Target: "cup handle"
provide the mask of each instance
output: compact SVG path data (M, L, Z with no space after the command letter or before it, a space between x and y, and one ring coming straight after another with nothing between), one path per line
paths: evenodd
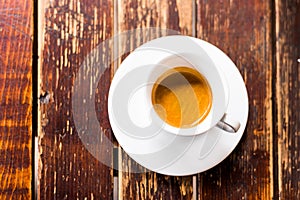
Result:
M217 127L218 127L228 132L235 133L237 132L240 127L240 123L237 121L231 118L230 115L229 115L225 113L221 120L217 123Z

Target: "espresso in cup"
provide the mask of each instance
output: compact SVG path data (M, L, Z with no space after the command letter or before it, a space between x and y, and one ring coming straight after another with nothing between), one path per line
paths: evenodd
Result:
M160 118L170 125L179 128L189 128L197 125L203 121L209 113L212 106L212 92L208 82L205 77L196 70L192 68L184 66L179 66L168 70L159 76L153 87L151 96L154 109Z

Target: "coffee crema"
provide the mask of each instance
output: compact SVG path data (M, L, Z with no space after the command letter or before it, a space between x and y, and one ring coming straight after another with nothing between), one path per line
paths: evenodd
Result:
M204 76L194 69L187 67L183 66L179 66L172 69L168 70L159 77L155 83L152 90L152 103L156 112L160 118L170 125L179 128L189 128L197 125L203 121L208 114L211 108L212 104L212 93L209 85L207 81Z

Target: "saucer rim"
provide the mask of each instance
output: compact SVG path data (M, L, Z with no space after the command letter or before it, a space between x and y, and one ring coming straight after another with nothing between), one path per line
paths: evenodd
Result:
M221 162L231 154L232 152L238 144L244 132L248 119L249 107L247 90L244 81L237 87L241 87L245 92L246 96L244 97L247 103L247 109L243 111L245 115L246 113L246 117L244 122L241 122L241 126L238 132L240 133L236 135L236 140L234 144L231 144L231 148L228 150L227 148L227 155L222 157L224 158L217 160L219 161L211 166L208 165L206 168L203 168L197 171L187 172L190 170L181 170L177 168L174 170L178 172L177 173L170 169L167 168L171 168L179 159L176 158L172 163L171 166L166 167L161 170L151 169L149 170L153 171L167 175L178 176L182 176L189 175L205 171L215 166ZM181 36L165 36L168 37L188 37L194 39L192 40L196 40L197 44L199 41L204 42L208 44L220 53L224 55L231 61L231 65L236 67L231 69L234 71L235 76L240 76L237 78L242 78L236 66L225 53L215 46L205 41L195 38L187 36L183 36L179 35ZM131 157L138 163L143 166L143 163L140 162L130 155L133 155L129 153L130 157ZM112 127L115 136L118 131L114 126L113 124ZM145 45L141 45L143 46L138 47L135 51L145 48L149 49L149 47L142 47ZM233 84L228 81L228 77L229 78L227 73L225 73L226 78L228 83L228 85ZM231 94L230 93L228 104L230 104L230 98ZM153 40L145 44L149 45ZM121 145L123 148L126 153L126 146L125 148ZM164 37L160 37L162 38L157 38L159 39L166 38ZM228 111L228 106L226 112L227 113ZM118 138L117 135L116 138ZM218 145L217 142L216 145ZM198 134L201 135L203 134ZM185 169L187 168L182 168Z

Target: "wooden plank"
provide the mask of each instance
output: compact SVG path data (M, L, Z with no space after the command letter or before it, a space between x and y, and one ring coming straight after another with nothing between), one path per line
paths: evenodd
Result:
M120 0L117 5L118 15L117 19L118 23L117 29L119 34L126 31L133 31L120 38L118 49L118 56L123 59L135 48L148 41L164 35L177 34L193 35L193 1L173 0L149 0L133 0L129 1L125 0ZM120 153L119 190L119 199L192 199L192 176L182 177L176 177L166 176L151 172L147 172L141 173L144 169L131 159L129 157L125 152ZM138 169L140 173L134 173ZM151 27L155 27L152 29L148 29Z
M222 0L217 1L209 0L197 0L197 37L208 41L222 49L234 61L241 73L245 81L249 97L249 115L247 127L243 137L239 144L230 156L217 166L198 176L198 199L271 199L273 195L273 165L272 140L273 136L272 129L272 67L271 8L270 1L259 1L255 0L243 1Z
M278 0L275 7L276 9L276 66L276 95L277 117L278 123L275 131L278 135L278 177L279 197L283 199L300 199L300 161L299 157L300 147L300 111L299 97L300 75L299 71L300 63L300 40L300 0L289 0L291 1Z
M32 163L31 151L32 145L31 139L32 135L32 120L31 116L32 110L32 76L32 47L33 43L32 39L33 17L33 1L25 0L0 0L0 92L1 96L0 101L0 157L0 199L31 199Z
M92 51L105 40L113 36L113 1L105 0L96 1L92 0L52 0L39 6L46 6L41 11L40 24L39 29L42 46L40 50L40 92L41 96L40 112L39 153L39 199L112 199L112 171L111 167L112 159L112 148L108 148L101 140L91 143L89 147L93 146L95 152L90 152L86 143L79 134L83 131L76 123L81 120L88 124L95 121L90 128L96 132L100 130L105 134L97 136L102 139L106 136L110 141L112 135L107 116L107 105L106 101L111 77L110 66L111 50L108 46L104 46L96 57L91 58ZM103 72L98 82L87 82L91 84L96 84L97 89L90 94L90 85L83 90L75 91L75 84L81 81L97 79L93 74L81 74L89 70L81 66L89 66L96 60L102 63L97 69ZM95 97L95 99L86 99L78 104L81 114L78 119L78 114L74 113L74 102L81 96L85 98ZM86 109L85 101L93 100L92 105ZM96 119L89 118L96 111ZM103 64L108 65L106 69ZM77 91L78 95L74 96Z

